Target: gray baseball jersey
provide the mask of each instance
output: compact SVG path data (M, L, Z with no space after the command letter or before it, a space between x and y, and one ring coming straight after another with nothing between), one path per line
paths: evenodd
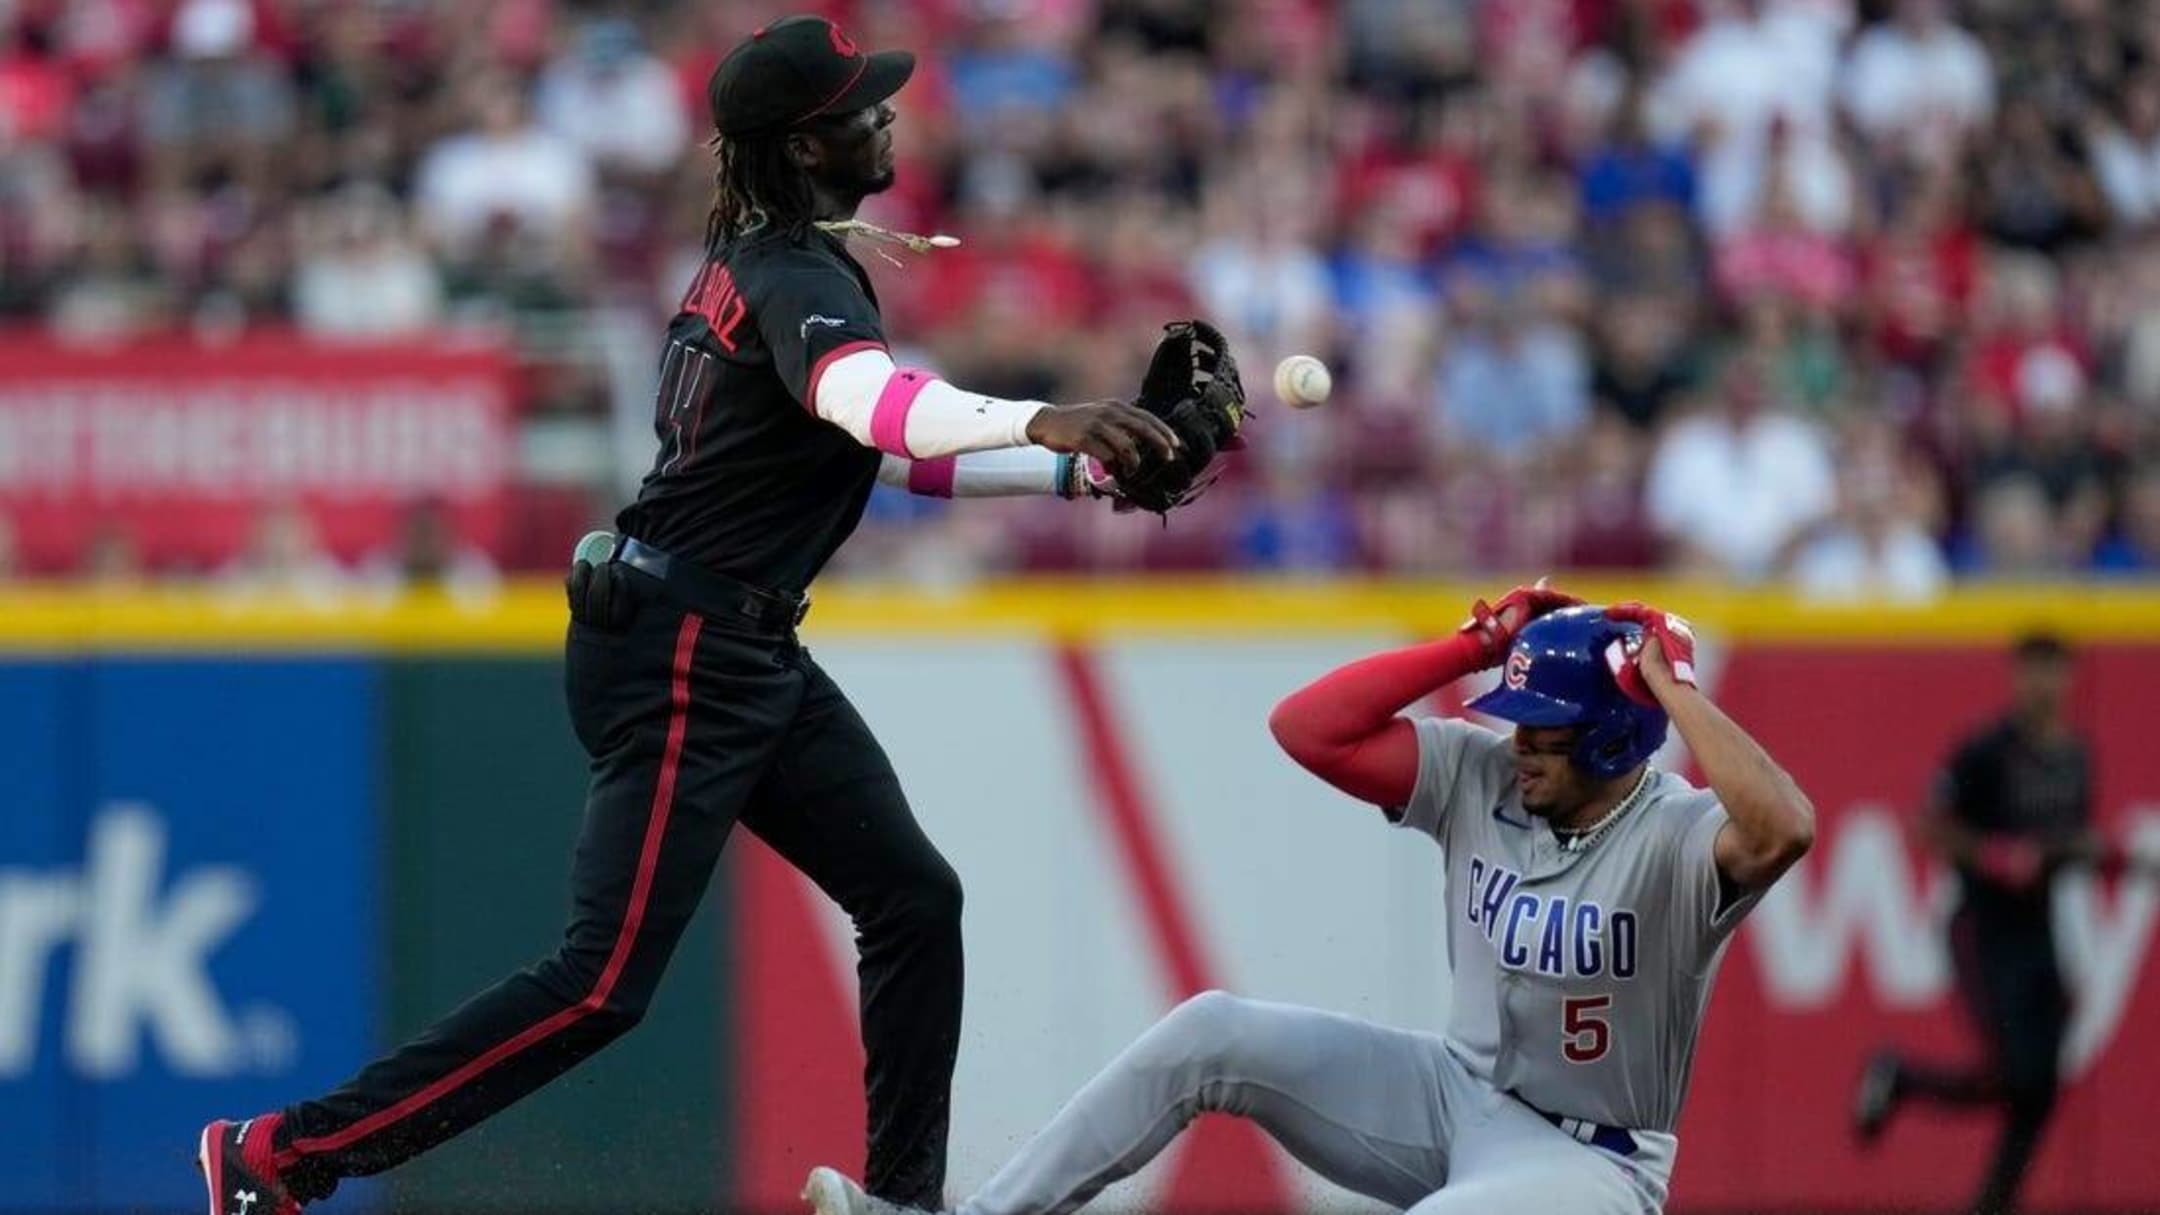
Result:
M1448 1035L1472 1070L1497 1088L1556 1115L1635 1130L1671 1132L1679 1119L1701 1022L1724 946L1760 892L1723 905L1711 845L1728 816L1713 794L1653 769L1633 805L1587 848L1571 850L1521 804L1509 738L1470 723L1429 717L1416 722L1421 768L1399 824L1436 838L1446 854L1446 942L1452 970L1453 1002Z
M1145 1165L1202 1111L1249 1117L1308 1166L1340 1185L1419 1215L1487 1215L1495 1211L1553 1211L1581 1215L1644 1215L1661 1210L1677 1146L1674 1134L1705 1006L1725 942L1759 895L1722 906L1712 844L1728 816L1713 796L1670 774L1650 770L1637 796L1587 848L1568 849L1520 804L1509 739L1464 721L1418 720L1419 774L1399 823L1438 839L1446 853L1446 939L1455 981L1451 1025L1446 1037L1380 1026L1325 1012L1207 993L1179 1006L1095 1076L1025 1148L959 1208L960 1215L1065 1215ZM1599 1128L1625 1129L1628 1147L1614 1147Z

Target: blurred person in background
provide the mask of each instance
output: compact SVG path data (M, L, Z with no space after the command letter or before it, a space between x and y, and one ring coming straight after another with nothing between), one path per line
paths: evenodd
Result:
M291 596L328 605L351 583L349 573L323 546L315 522L304 507L290 501L267 505L259 512L244 548L214 575L220 591L234 597Z
M1889 362L1928 375L1937 370L1980 286L1982 249L1977 235L1967 220L1959 180L1947 165L1906 170L1887 183L1888 216L1879 230L1863 242L1859 258L1858 321L1877 355Z
M25 5L26 11L9 13L14 19L0 37L0 130L11 141L30 143L54 140L68 124L70 110L77 104L79 83L64 54L57 15L49 10L40 14L36 5Z
M1659 423L1692 382L1693 371L1686 316L1655 295L1614 297L1590 319L1595 346L1591 391L1600 408L1609 410L1639 430L1648 431Z
M1828 7L1791 0L1708 0L1705 26L1681 47L1653 91L1649 122L1660 139L1691 139L1698 153L1700 217L1713 235L1744 225L1760 208L1769 182L1778 174L1792 184L1799 212L1807 226L1843 231L1852 221L1852 180L1834 137L1832 104L1841 22Z
M1450 84L1461 84L1475 77L1477 69L1476 6L1463 0L1347 0L1343 7L1348 65L1353 80L1386 97L1425 97Z
M1659 139L1651 134L1645 109L1647 101L1639 89L1630 91L1620 104L1610 131L1594 144L1576 167L1581 209L1592 229L1603 230L1622 221L1638 207L1666 205L1684 213L1692 212L1697 202L1697 177L1692 151L1685 143L1672 139Z
M2148 68L2131 77L2112 105L2096 103L2084 133L2092 169L2114 220L2127 227L2142 226L2160 217L2160 70Z
M1542 319L1563 325L1581 321L1588 312L1588 284L1580 258L1578 220L1573 190L1558 175L1498 175L1482 192L1473 229L1447 252L1440 266L1441 284L1453 309L1466 319L1486 316L1511 304Z
M1995 95L1993 71L1979 40L1951 21L1947 0L1897 0L1892 19L1871 26L1856 39L1843 67L1842 101L1854 124L1884 153L1908 152L1930 159L1953 158L1993 114Z
M557 257L565 256L587 232L595 204L595 179L590 159L578 145L535 125L526 99L515 80L497 71L484 71L458 84L470 120L432 144L418 163L412 197L424 234L439 254L454 264L476 260L492 236L506 231L527 234Z
M409 591L443 594L469 604L485 603L498 593L502 579L496 565L484 550L463 541L448 503L432 498L413 502L402 511L397 542L364 558L357 572L358 580L378 595L390 596Z
M2055 253L2104 233L2109 209L2087 157L2074 135L2067 132L2030 96L2010 96L1994 129L1973 149L1978 159L1976 217L1989 237L2003 244Z
M1960 741L1942 770L1918 831L1929 851L1956 870L1961 898L1948 926L1950 954L1960 1000L1986 1045L1983 1060L1967 1066L1943 1066L1883 1050L1868 1063L1855 1096L1854 1126L1864 1141L1874 1142L1901 1106L1912 1101L2007 1111L2002 1133L1972 1210L1978 1215L2000 1215L2015 1209L2017 1193L2056 1101L2060 1055L2071 1008L2056 953L2051 896L2054 879L2071 865L2103 863L2118 868L2126 858L2103 843L2091 823L2093 789L2090 750L2069 716L2074 665L2068 645L2050 634L2021 638L2012 652L2010 706L2004 715Z
M1248 352L1254 366L1271 366L1279 357L1318 349L1328 326L1332 297L1327 265L1310 239L1308 217L1298 213L1312 201L1301 187L1288 183L1245 180L1238 174L1211 191L1202 223L1203 241L1189 262L1192 289L1207 314L1218 317L1233 346Z
M671 71L645 49L639 30L627 19L611 17L589 21L569 38L567 50L541 74L533 100L537 125L576 146L597 170L645 179L655 178L673 168L692 141L688 118Z
M1701 337L1705 319L1701 305L1710 276L1702 242L1685 213L1671 207L1650 206L1633 209L1614 231L1598 232L1586 246L1585 264L1600 310L1648 299L1676 317L1689 341Z
M79 207L70 223L73 230L52 269L53 292L47 302L46 324L63 336L94 339L130 336L172 321L180 308L171 280L160 272L126 210L115 202L95 201Z
M293 285L294 320L311 333L336 337L381 337L417 333L436 323L443 309L443 288L434 264L404 232L404 214L388 191L371 183L353 183L298 215L298 256Z
M150 572L132 530L117 521L103 521L92 528L76 570L79 581L94 588L122 590L138 587L148 579Z
M606 301L638 297L669 262L668 222L672 209L694 196L694 183L681 170L691 149L690 110L675 70L649 51L638 25L624 16L595 16L570 31L561 50L540 74L533 92L537 124L577 146L594 169L596 188L589 255L594 282L583 295Z
M1541 449L1567 441L1579 432L1589 415L1589 369L1580 341L1572 330L1539 313L1525 286L1493 296L1452 336L1440 358L1435 389L1442 433L1450 441L1506 460L1523 461Z
M2153 577L2160 576L2160 463L2150 463L2133 473L2124 490L2119 518L2113 533L2098 548L2093 562L2095 570L2108 574Z
M1768 199L1758 215L1728 233L1715 245L1713 269L1717 287L1729 302L1743 307L1760 299L1788 302L1818 313L1829 313L1843 306L1853 293L1854 273L1844 242L1832 234L1805 226L1793 202L1791 191L1782 178L1771 186Z
M1835 514L1799 537L1790 565L1790 578L1802 594L1812 598L1912 602L1930 600L1945 591L1951 574L1940 547L1926 526L1925 490L1912 484L1914 473L1906 467L1894 428L1878 415L1864 415L1851 422L1837 466L1838 506Z
M967 226L969 237L961 246L909 271L907 276L920 279L912 313L937 326L941 350L986 372L1030 378L1055 375L1061 360L1077 356L1043 340L1046 333L1075 333L1087 318L1096 288L1082 253L1068 232L1040 220L1032 185L1016 197L982 201Z
M1330 261L1336 336L1363 379L1376 381L1369 387L1382 393L1414 390L1415 364L1436 335L1442 323L1439 292L1418 248L1415 217L1398 205L1379 204L1347 214L1348 232Z
M1764 294L1753 299L1738 313L1732 345L1759 358L1773 386L1772 392L1807 416L1828 422L1843 406L1847 389L1854 387L1855 369L1848 364L1849 353L1839 333L1835 314L1823 309L1810 308L1779 294Z
M1756 352L1744 351L1730 358L1709 404L1665 430L1651 459L1646 490L1648 513L1666 547L1668 567L1680 573L1756 581L1772 573L1789 542L1827 515L1835 506L1835 480L1828 445L1819 430L1774 398L1769 369Z
M1245 569L1312 574L1348 570L1357 556L1357 533L1350 495L1332 472L1340 463L1328 452L1309 449L1284 450L1271 444L1248 467L1258 467L1261 476L1248 505L1239 510L1235 540L1238 566Z
M1571 500L1567 533L1556 561L1570 569L1650 569L1658 563L1658 540L1643 507L1643 475L1647 440L1626 417L1602 407L1596 410L1579 446L1570 453L1572 463L1554 483L1567 487Z
M957 118L965 131L975 135L1022 114L1046 120L1066 105L1081 83L1065 39L1075 31L1058 27L1026 4L986 4L976 6L945 63Z
M281 324L292 314L290 291L293 281L290 214L282 210L266 209L244 217L232 230L230 241L197 287L190 321L196 332L210 341L236 336L251 327Z
M2062 578L2075 566L2075 558L2063 538L2044 486L2027 474L2006 475L1984 486L1971 508L1969 526L1953 550L1956 567L1969 578L2000 581L2039 581Z
M1178 260L1189 234L1189 217L1161 195L1139 188L1105 201L1106 214L1097 213L1098 235L1090 240L1092 292L1088 314L1096 326L1144 334L1152 329L1155 316L1191 314L1199 308ZM1130 383L1138 368L1121 368L1114 381ZM1101 356L1092 351L1076 356L1082 361L1094 361Z
M1356 504L1362 564L1376 572L1400 576L1443 576L1481 567L1477 560L1478 530L1491 505L1492 480L1472 465L1454 461L1435 461L1432 466L1443 471L1436 477L1421 476L1366 485Z
M1991 259L1977 303L1965 321L1972 334L1964 368L1964 388L2015 417L2076 406L2090 386L2092 357L2083 333L2073 322L2065 302L2067 284L2053 262L2030 253L2004 253Z
M215 164L251 184L260 185L281 173L276 152L295 127L295 102L290 76L281 57L287 35L280 6L267 0L181 0L169 8L169 23L160 32L167 55L154 62L142 94L142 124L152 154L151 167L156 179L168 188L185 186Z
M1408 242L1419 259L1432 256L1461 235L1475 212L1482 176L1479 160L1480 126L1477 106L1465 97L1431 100L1403 114L1348 98L1336 101L1338 123L1369 123L1373 130L1337 134L1349 144L1337 155L1335 197L1337 213L1356 229L1369 230L1366 217L1378 213L1400 232L1388 233Z
M2057 546L2074 566L2098 542L2108 514L2108 456L2097 440L2089 358L2084 340L2060 319L2055 273L2045 262L2023 256L1999 261L1986 295L1990 302L1960 378L1962 422L1966 429L1966 474L1982 490L2002 478L2024 478L2044 490Z
M2110 387L2130 407L2148 437L2160 432L2160 230L2124 241L2102 265L2107 272L2100 277L2092 311L2095 339L2102 352L2102 364L2115 370Z

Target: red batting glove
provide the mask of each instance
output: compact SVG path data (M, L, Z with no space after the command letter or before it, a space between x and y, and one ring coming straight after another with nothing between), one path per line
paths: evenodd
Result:
M1979 872L1996 883L2014 890L2022 890L2031 886L2040 875L2045 861L2043 850L2033 841L2005 836L1992 836L1984 839L1975 852L1974 866Z
M1480 649L1481 669L1497 665L1504 659L1520 630L1534 619L1559 609L1584 604L1580 598L1552 588L1542 578L1532 585L1515 587L1490 606L1482 599L1475 601L1470 618L1457 632L1476 638Z
M1694 664L1694 636L1691 625L1681 616L1631 601L1609 606L1605 613L1607 618L1636 624L1644 630L1641 636L1616 649L1608 648L1607 661L1623 693L1639 703L1654 707L1658 702L1641 671L1642 638L1656 637L1667 668L1675 681L1691 688L1698 687Z

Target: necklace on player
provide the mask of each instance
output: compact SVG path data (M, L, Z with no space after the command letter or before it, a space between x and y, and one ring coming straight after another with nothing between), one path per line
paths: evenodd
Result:
M1637 802L1646 789L1652 770L1646 765L1643 772L1629 793L1595 822L1585 827L1567 830L1555 829L1562 848L1571 851L1580 851L1586 849Z

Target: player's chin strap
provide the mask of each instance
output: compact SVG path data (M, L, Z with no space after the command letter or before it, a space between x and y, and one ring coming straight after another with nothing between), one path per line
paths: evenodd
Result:
M926 236L887 229L864 221L851 219L836 221L817 221L814 226L824 231L843 236L856 232L870 239L901 245L919 254L925 254L937 249L955 248L961 243L958 238L942 234ZM893 265L902 266L900 262L881 249L877 253Z

